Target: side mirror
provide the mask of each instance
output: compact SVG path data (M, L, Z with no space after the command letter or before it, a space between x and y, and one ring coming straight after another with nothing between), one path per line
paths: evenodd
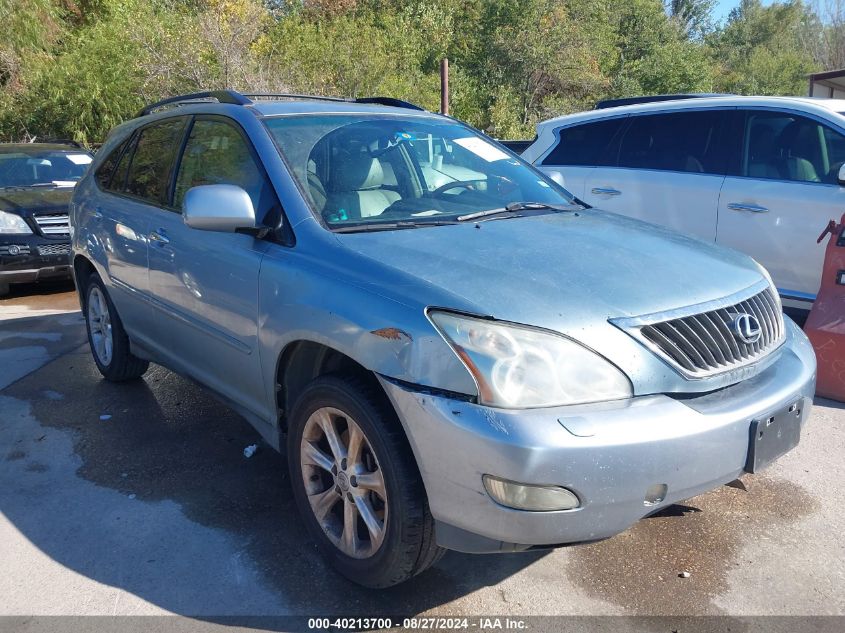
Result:
M839 185L845 186L845 163L843 163L840 167L838 171L838 173L837 180Z
M186 192L183 202L183 219L185 224L193 229L221 232L253 232L256 228L255 213L251 199L244 189L235 185L220 184L196 186Z

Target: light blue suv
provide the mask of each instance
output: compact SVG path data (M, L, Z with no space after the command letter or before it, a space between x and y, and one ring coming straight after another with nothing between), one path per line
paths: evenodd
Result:
M607 538L665 506L756 471L796 445L812 405L816 360L805 336L783 313L767 272L744 255L589 207L503 147L461 122L391 99L352 100L244 95L227 91L181 96L155 104L113 131L75 193L71 208L72 260L95 362L107 380L138 379L153 360L206 385L247 418L273 448L286 448L294 494L306 526L340 572L362 585L382 587L402 582L432 565L445 548L468 552L509 552Z

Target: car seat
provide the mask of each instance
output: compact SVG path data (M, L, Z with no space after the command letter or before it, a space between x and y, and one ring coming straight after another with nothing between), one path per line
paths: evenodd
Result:
M747 171L748 177L776 179L781 178L781 173L777 166L777 159L778 155L775 146L775 133L768 125L758 124L751 128L749 136L749 153Z
M370 217L379 215L394 202L402 197L396 192L383 188L385 181L384 172L380 161L367 155L363 154L359 156L349 156L344 159L338 159L329 184L329 190L324 213L337 214L343 213L346 218L353 219Z
M810 126L801 121L794 121L784 128L779 137L778 142L780 153L781 170L784 177L790 180L805 182L821 182L816 169L808 157L812 155L812 135L817 126Z

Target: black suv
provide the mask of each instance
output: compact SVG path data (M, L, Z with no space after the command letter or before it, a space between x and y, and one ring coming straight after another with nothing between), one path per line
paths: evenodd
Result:
M92 159L91 154L77 145L54 143L33 143L29 144L0 144L0 297L8 292L10 283L31 282L49 278L71 277L68 258L70 250L69 239L68 207L75 184L81 179Z

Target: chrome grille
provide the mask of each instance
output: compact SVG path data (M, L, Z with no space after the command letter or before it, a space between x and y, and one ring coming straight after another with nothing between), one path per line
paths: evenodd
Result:
M41 215L35 215L34 219L42 233L47 236L64 236L69 235L69 216L66 212L61 214Z
M70 251L70 244L66 243L59 243L61 244L39 245L37 248L39 255L43 256L68 254Z
M616 321L627 331L643 342L661 357L687 377L698 378L710 376L735 369L756 362L778 347L785 339L785 328L779 301L772 288L768 287L742 300L716 308L664 320L651 321L647 318L631 320L637 322L633 328ZM735 323L736 317L747 314L757 319L761 333L759 339L752 343L745 343L737 333Z

